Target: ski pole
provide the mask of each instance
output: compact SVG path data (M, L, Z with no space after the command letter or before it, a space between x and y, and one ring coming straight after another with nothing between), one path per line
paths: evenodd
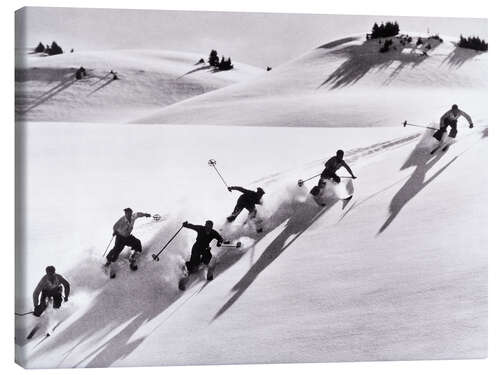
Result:
M300 179L298 181L298 186L302 186L304 183L305 182L306 182L312 179L321 175L321 173L320 173L318 174L317 174L304 180Z
M226 187L227 188L229 188L228 184L226 182L218 170L216 166L216 161L215 159L211 159L208 161L208 165L214 168L214 169L219 176L222 181Z
M425 128L435 130L440 130L437 128L428 126L420 125L413 124L409 123L405 120L403 123L403 127L409 126Z
M239 240L237 243L233 244L229 243L225 244L223 244L219 247L224 248L240 248L242 244Z
M298 186L302 186L304 183L305 182L310 180L321 175L322 174L318 174L316 175L304 180L300 179L298 181ZM339 176L339 178L344 179L353 179L353 177L351 176Z
M105 251L102 256L104 257L106 254L113 239L115 235L113 234L107 246Z
M159 261L159 256L173 240L179 233L182 229L183 227L182 225L177 231L163 247L157 254L152 254L152 257L154 261Z
M33 311L29 311L31 312L19 313L15 312L15 315L18 316L23 316L27 315L32 314L35 312Z

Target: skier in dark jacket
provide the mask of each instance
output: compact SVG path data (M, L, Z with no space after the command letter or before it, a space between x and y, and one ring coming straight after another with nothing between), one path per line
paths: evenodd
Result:
M186 267L189 273L195 272L202 263L208 266L212 257L210 245L210 242L215 239L217 240L217 246L220 247L224 241L220 234L213 229L213 221L207 220L204 226L191 224L186 221L183 223L183 227L197 231L197 237L195 242L192 247L190 260L186 262Z
M311 194L318 195L322 189L326 186L326 180L332 180L336 183L340 183L341 179L337 174L337 170L343 167L348 171L353 179L357 178L353 173L351 169L343 159L344 155L344 151L339 149L336 153L336 155L332 157L324 164L325 168L321 174L317 185L311 190Z
M450 138L455 138L457 134L457 123L458 119L462 116L467 120L469 124L469 128L473 128L473 123L471 117L466 113L458 108L458 105L454 104L450 110L443 114L440 120L440 126L439 130L434 133L433 137L439 141L441 141L442 137L447 130L447 127L450 126L450 130L449 135Z
M241 212L243 209L247 209L249 213L248 218L251 219L255 219L257 212L255 205L260 205L262 197L265 193L262 188L258 187L256 191L249 190L238 186L232 186L227 188L231 192L234 190L238 191L243 194L238 198L237 203L231 215L227 219L228 222L233 222Z
M57 274L54 266L46 266L46 273L39 282L33 293L34 315L38 317L44 312L47 307L47 302L52 298L54 308L57 309L62 305L63 298L62 290L64 286L64 301L67 302L70 294L70 284L62 275Z

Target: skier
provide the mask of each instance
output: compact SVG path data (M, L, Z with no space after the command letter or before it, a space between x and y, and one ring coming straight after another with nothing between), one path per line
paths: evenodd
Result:
M348 171L353 179L357 178L353 173L351 169L343 159L344 155L344 151L340 149L336 151L336 155L332 157L324 164L325 168L321 174L317 185L313 187L310 193L315 197L320 196L322 192L326 185L327 180L332 180L336 183L340 183L341 179L337 174L337 170L343 167Z
M450 110L443 114L440 120L440 126L439 130L434 133L433 137L440 142L444 133L446 133L448 125L452 128L448 134L450 138L455 138L457 134L457 122L459 117L463 116L467 120L469 124L469 128L473 128L473 123L471 117L465 112L460 110L456 104L453 104Z
M109 267L111 263L116 261L121 252L126 245L132 248L132 252L129 258L130 264L130 268L134 270L138 269L135 263L136 259L136 252L142 252L142 242L131 234L136 218L145 217L149 218L151 215L147 213L138 212L134 213L131 208L125 208L124 211L125 215L120 218L113 226L113 236L116 236L114 248L108 253L105 267ZM110 277L114 277L112 273Z
M221 235L213 229L213 223L211 220L207 220L204 226L191 224L187 221L183 222L183 227L197 231L197 237L195 242L192 247L190 260L185 263L188 274L196 272L201 263L208 266L212 257L210 245L210 242L215 239L217 240L217 246L220 247L224 241ZM211 279L209 274L206 278Z
M44 312L47 307L47 303L49 299L53 299L53 306L55 309L59 309L63 300L62 290L64 286L64 301L67 302L70 294L70 284L64 277L59 274L57 274L54 266L46 266L46 275L43 276L36 287L33 293L34 315L38 317Z
M243 209L245 209L249 212L248 219L252 220L256 218L257 212L255 205L262 205L261 200L265 192L262 188L258 187L256 191L249 190L238 186L231 186L227 188L231 192L234 190L238 191L243 194L238 198L237 203L231 215L227 218L227 222L231 223L236 219Z

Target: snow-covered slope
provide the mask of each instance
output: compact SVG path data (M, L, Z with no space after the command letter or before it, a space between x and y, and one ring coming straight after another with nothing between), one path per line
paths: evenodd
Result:
M408 128L387 127L356 129L215 127L198 127L129 125L125 134L118 125L86 124L36 124L22 125L27 137L26 240L19 258L26 270L18 286L17 312L30 309L30 294L47 264L52 264L72 282L72 297L60 312L49 312L42 318L46 327L62 322L51 337L43 340L43 329L29 342L23 338L37 320L29 316L17 318L17 359L27 367L52 367L284 362L440 358L473 358L487 355L487 127L464 131L448 152L429 156L430 136ZM243 212L231 236L244 242L241 250L213 250L221 258L213 282L199 280L183 294L176 289L181 265L194 241L194 233L184 229L156 264L150 256L161 248L185 219L198 224L212 218L219 229L239 195L228 193L206 161L214 157L228 182L254 188L261 185L267 193L261 211L267 219L262 236L238 227L247 215ZM138 220L134 234L143 241L145 251L139 271L131 274L125 263L115 280L106 279L100 267L113 224L125 206L163 215L164 221ZM346 150L346 158L359 178L354 182L354 197L344 209L341 201L331 200L323 210L306 196L314 181L299 189L295 181L319 173L324 160L340 145ZM244 139L247 145L259 144L259 152L242 146L236 139ZM130 157L123 163L124 149Z
M16 317L17 360L28 367L63 367L224 363L248 363L450 358L475 358L487 355L487 55L456 49L449 41L430 49L426 58L419 50L379 54L378 43L349 38L322 47L254 79L175 104L140 121L170 124L161 126L110 124L18 123L23 160L20 220L24 230L18 249L18 263L24 270L16 284L16 311L31 310L31 292L49 263L72 282L72 299L58 312L49 311L41 320L49 328L60 322L53 336L43 340L42 331L31 341L23 339L36 320L30 316ZM195 233L183 229L157 263L150 256L161 248L184 220L201 223L211 218L224 236L243 241L241 250L213 249L219 262L213 282L198 280L183 294L177 290L181 262L188 257ZM142 240L145 250L137 273L128 272L123 254L123 266L115 280L107 279L101 269L105 247L111 236L112 226L128 205L136 210L162 214L163 220L139 219L133 233ZM296 182L321 172L323 162L342 147L358 179L344 187L355 191L347 206L334 198L322 209L307 194L316 179L299 188ZM229 193L206 161L213 157L228 183L267 191L261 211L266 227L261 235L241 225L247 215L243 213L231 229L223 225L239 194ZM460 119L457 142L446 153L428 154L436 141L422 129L398 126L403 119L426 124L437 119L454 101L472 115L476 128L468 129ZM180 126L175 123L219 126ZM223 125L261 125L257 127Z
M16 74L16 110L17 120L47 121L81 121L116 122L161 108L176 102L238 82L244 81L260 74L262 70L237 62L234 69L230 71L215 71L206 64L197 64L201 56L197 54L155 50L111 50L109 51L79 51L50 57L18 51ZM75 71L82 66L87 70L88 76L81 80L75 80ZM112 80L111 70L118 73L119 80Z
M365 37L349 37L326 44L288 63L284 64L249 81L184 101L136 119L136 123L160 123L271 126L325 126L329 127L348 126L386 126L400 124L388 122L394 118L399 120L410 119L427 123L437 119L452 103L456 103L474 116L485 118L487 103L487 54L460 48L448 37L440 44L437 39L423 38L423 44L417 45L417 34L413 34L412 41L402 44L403 37L392 38L393 44L387 53L379 53L383 39L365 41ZM259 113L258 119L254 115L255 111Z

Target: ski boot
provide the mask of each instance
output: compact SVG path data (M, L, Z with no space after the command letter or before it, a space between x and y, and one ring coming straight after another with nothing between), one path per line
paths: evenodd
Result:
M138 268L137 264L136 263L137 261L136 256L136 252L134 251L133 250L129 257L129 266L132 271L136 271Z

